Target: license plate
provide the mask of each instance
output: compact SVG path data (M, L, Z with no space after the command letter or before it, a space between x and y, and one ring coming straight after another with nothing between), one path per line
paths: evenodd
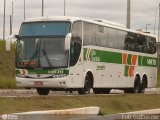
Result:
M43 82L41 81L35 81L34 84L36 86L42 86L43 84Z

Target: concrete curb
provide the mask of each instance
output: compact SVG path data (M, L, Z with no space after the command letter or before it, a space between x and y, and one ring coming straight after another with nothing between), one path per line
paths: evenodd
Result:
M160 114L160 109L153 109L151 110L145 110L132 112L128 112L127 114Z
M155 120L160 120L160 109L152 109L150 110L145 110L132 112L122 113L107 115L103 116L99 116L90 118L80 119L83 120L152 120L150 119Z
M88 117L93 117L98 115L99 113L99 109L101 108L97 107L85 107L83 108L70 109L62 110L58 110L42 111L34 111L30 112L18 113L12 114L15 116L17 116L18 120L75 120L82 119Z

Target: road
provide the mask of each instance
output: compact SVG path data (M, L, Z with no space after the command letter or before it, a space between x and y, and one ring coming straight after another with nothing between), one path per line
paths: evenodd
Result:
M28 90L24 89L0 89L0 97L27 97L38 96L38 95L35 89ZM75 95L75 96L79 94L76 92L71 93L69 92L65 92L55 91L57 92L53 91L50 91L49 96L71 96ZM146 89L145 94L160 94L160 88L149 88L151 89ZM120 95L125 93L121 90L111 90L111 93L109 94L106 95ZM94 92L91 92L91 96L93 93Z

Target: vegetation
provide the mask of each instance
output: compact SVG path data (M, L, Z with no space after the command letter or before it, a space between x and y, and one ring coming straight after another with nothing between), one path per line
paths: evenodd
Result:
M160 100L160 95L156 94L157 95L145 94L123 94L121 95L98 95L78 96L58 96L38 97L31 97L11 98L0 98L0 114L12 113L21 112L45 110L51 110L66 109L83 107L96 106L100 107L100 114L109 114L126 112L143 110L160 108L160 103L159 98Z
M160 72L159 70L157 77L157 87L160 88Z
M0 88L14 88L16 87L15 82L15 46L12 42L11 47L11 51L7 52L5 50L5 42L4 40L0 40Z

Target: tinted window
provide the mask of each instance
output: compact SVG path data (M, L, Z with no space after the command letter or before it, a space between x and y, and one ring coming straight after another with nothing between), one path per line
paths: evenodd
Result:
M82 40L82 22L78 21L80 22L76 22L73 24L72 31L72 36L75 37L73 38L78 37Z
M68 22L35 22L33 23L24 23L22 24L20 29L19 36L66 36L67 33L69 33L70 27L70 23Z
M95 34L96 36L95 31L95 25L93 24L88 23L84 23L84 45L92 45L96 46L97 45L96 41L96 37Z
M97 45L103 47L107 47L107 28L106 28L102 26L97 25L96 28L96 39Z
M124 49L127 50L132 51L136 51L136 42L137 44L136 40L137 42L136 35L137 34L131 33L127 33L126 38L125 36L125 40Z
M154 54L156 51L156 39L155 38L147 37L146 36L147 42L147 52L151 54Z
M113 48L118 48L119 41L118 38L119 38L118 34L118 30L110 28L108 28L108 47Z
M127 35L127 32L121 31L119 31L119 49L123 49L125 45L125 39Z
M72 37L71 41L70 54L70 66L73 66L77 63L80 56L82 44L82 22L78 21L80 22L76 22L73 24L72 31Z
M91 24L89 23L84 23L84 45L91 45L103 47L107 47L117 49L122 49L130 51L140 52L144 53L153 54L156 52L156 39L152 37L146 36L140 34L124 31L112 28L109 28L104 26Z

